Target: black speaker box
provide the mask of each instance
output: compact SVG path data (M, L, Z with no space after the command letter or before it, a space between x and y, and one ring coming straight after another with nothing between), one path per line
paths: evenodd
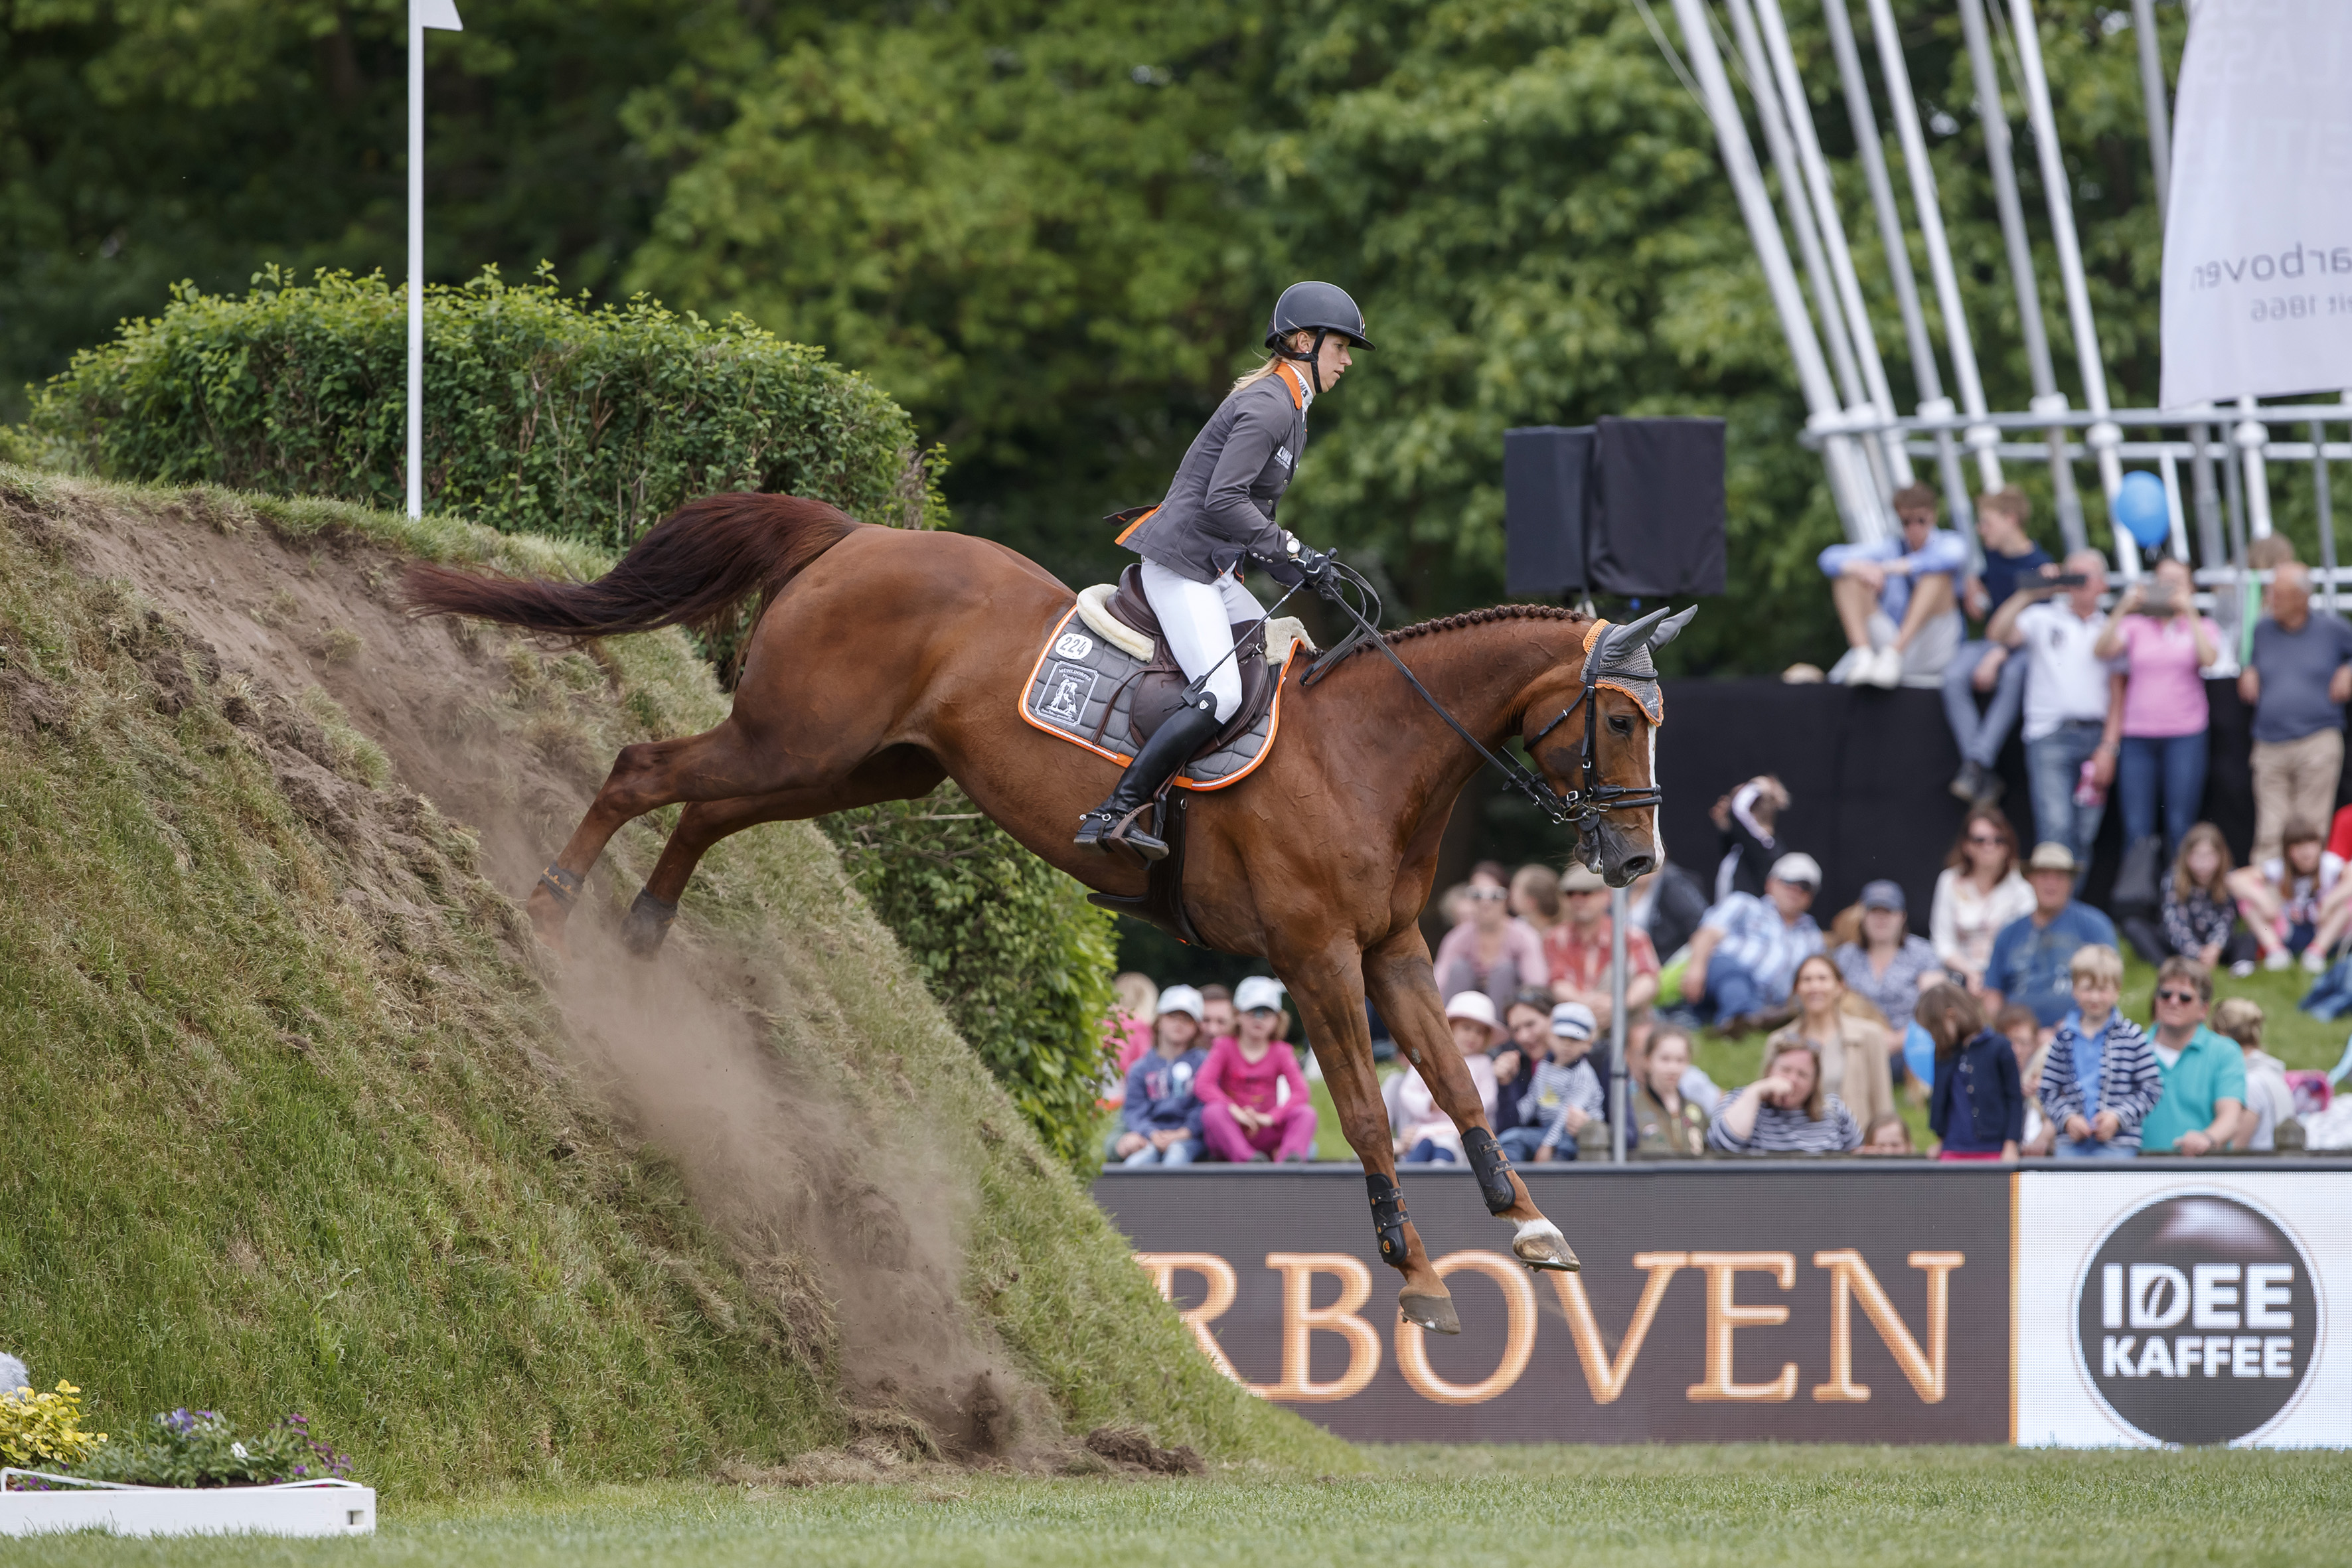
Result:
M1538 426L1506 430L1504 453L1507 542L1507 593L1550 596L1588 586L1586 536L1587 481L1591 467L1595 432L1593 427Z
M1726 586L1724 422L1707 417L1603 418L1591 427L1534 426L1505 432L1507 592L1547 596L1589 589L1645 598L1682 595L1720 595Z

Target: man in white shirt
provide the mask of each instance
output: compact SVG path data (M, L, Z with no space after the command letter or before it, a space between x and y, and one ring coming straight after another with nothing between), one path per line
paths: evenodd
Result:
M2042 589L2020 589L1996 614L1987 628L1989 639L2021 653L2028 663L2022 734L2025 744L2036 841L2063 843L2074 853L2079 891L2115 773L2122 711L2110 701L2111 663L2098 658L2094 649L2107 622L2097 603L2106 585L2104 557L2087 549L2067 555L2062 575ZM2078 804L2087 763L2093 804Z

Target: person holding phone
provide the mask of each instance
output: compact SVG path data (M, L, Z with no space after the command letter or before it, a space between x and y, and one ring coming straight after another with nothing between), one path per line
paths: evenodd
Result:
M2169 860L2199 817L2207 771L2209 706L2201 674L2220 658L2221 638L2215 626L2196 610L2189 568L2168 556L2157 562L2153 575L2126 589L2092 650L2099 660L2122 659L2124 688L2116 778L2126 847L2157 831L2159 791L2163 808L2163 858Z
M2040 583L2023 587L1996 612L1987 630L1989 638L2028 658L2023 730L2036 842L2062 844L2071 852L2078 889L2105 808L2105 792L2115 776L2122 713L2110 701L2109 666L2095 651L2108 626L2098 602L2106 586L2104 558L2095 550L2070 552L2062 573L2044 567Z

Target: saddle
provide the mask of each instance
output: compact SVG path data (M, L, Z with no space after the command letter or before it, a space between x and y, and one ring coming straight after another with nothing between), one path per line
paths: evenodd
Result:
M1132 679L1129 718L1139 745L1149 739L1181 704L1189 679L1173 656L1140 584L1139 565L1129 564L1109 596L1090 605L1082 595L1081 616L1093 623L1088 608L1097 608L1150 643L1150 658ZM1232 720L1196 756L1227 746L1252 729L1270 707L1278 680L1277 668L1268 661L1265 625L1237 623L1230 627L1238 647L1234 658L1241 678L1242 700Z

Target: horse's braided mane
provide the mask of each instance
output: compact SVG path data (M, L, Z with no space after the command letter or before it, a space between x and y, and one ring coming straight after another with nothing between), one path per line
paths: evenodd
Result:
M1549 605L1509 604L1468 611L1410 626L1386 634L1386 640L1392 645L1415 637L1510 619L1539 618L1583 622L1591 618L1579 612Z

